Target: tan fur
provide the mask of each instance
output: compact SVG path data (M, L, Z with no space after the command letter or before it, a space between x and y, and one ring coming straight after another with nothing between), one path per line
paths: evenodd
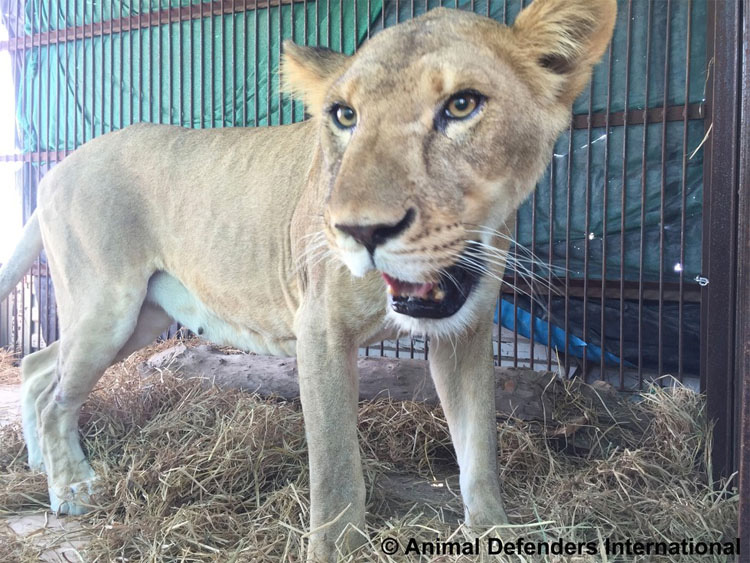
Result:
M107 365L150 342L174 318L211 340L259 352L297 355L310 459L311 505L309 559L323 562L334 558L337 539L345 551L363 542L365 494L357 436L356 348L388 333L409 331L433 335L430 364L456 449L467 524L485 526L507 522L498 483L491 352L492 310L499 287L513 214L543 172L556 137L569 122L570 106L611 37L616 0L535 0L512 29L472 14L441 9L378 34L353 57L286 45L287 86L306 100L313 117L305 123L268 129L187 130L170 126L136 125L91 141L50 172L40 186L39 206L13 259L0 273L0 296L9 292L40 247L39 233L47 251L59 302L61 341L24 360L24 428L31 466L47 470L52 508L73 514L87 510L96 479L81 450L76 430L79 408ZM417 319L390 312L381 271L410 282L433 281L454 262L469 240L485 245L486 273L459 312L445 319ZM483 93L487 101L473 117L436 128L436 116L451 95L466 88ZM412 213L408 229L369 252L342 228L397 223ZM328 109L335 102L354 107L359 118L354 131L335 127Z

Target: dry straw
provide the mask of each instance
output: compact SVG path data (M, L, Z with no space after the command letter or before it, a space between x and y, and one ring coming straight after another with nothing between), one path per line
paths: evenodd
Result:
M101 481L97 510L78 519L82 530L19 537L0 523L0 561L34 561L50 546L75 536L85 539L80 559L95 562L129 561L250 562L304 561L308 510L308 486L304 429L300 405L207 386L202 381L181 379L167 372L142 378L137 368L144 353L110 369L83 409L81 424L84 446ZM678 385L650 388L639 401L600 399L594 390L567 383L557 394L547 423L498 418L501 478L512 525L489 532L504 539L593 541L637 539L731 541L736 536L737 494L725 484L711 484L708 460L711 442L702 397ZM405 547L410 537L423 541L468 541L474 536L456 523L462 519L452 447L440 408L385 399L361 404L359 429L368 491L368 543L349 561L477 561L478 557L387 556L379 549L384 538L393 537ZM12 425L0 429L0 514L9 515L42 510L47 500L44 476L28 472L20 426ZM614 561L601 556L572 558L506 556L492 561ZM726 561L726 557L672 556L663 561ZM430 501L403 484L420 483L435 494ZM10 357L5 355L0 373L7 374ZM659 561L653 556L626 560Z

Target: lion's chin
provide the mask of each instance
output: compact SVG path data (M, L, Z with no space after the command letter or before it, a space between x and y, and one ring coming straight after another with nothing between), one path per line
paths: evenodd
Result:
M419 319L442 319L453 316L463 307L477 285L481 275L481 268L478 264L470 266L463 260L439 272L439 276L435 282L415 283L403 281L382 273L387 285L388 303L391 309L397 313Z

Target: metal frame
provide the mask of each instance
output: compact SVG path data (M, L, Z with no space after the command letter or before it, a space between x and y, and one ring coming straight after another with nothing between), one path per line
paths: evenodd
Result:
M740 507L739 514L739 534L742 543L741 548L744 553L750 552L750 0L744 0L742 4L743 13L742 26L743 24L741 49L742 57L741 65L739 173L738 196L738 220L737 291L736 309L738 313L736 327L736 360L735 371L737 375L736 410L739 423L739 443L736 449L735 462L738 466L739 474Z
M740 103L740 69L742 46L742 2L728 2L724 0L712 0L709 4L709 25L707 41L713 63L707 86L707 140L705 147L703 235L703 275L709 281L702 289L701 310L701 388L706 391L708 418L715 423L712 462L716 477L730 475L736 467L737 413L734 402L738 395L739 374L735 365L735 327L737 299L737 245L739 165L741 136Z

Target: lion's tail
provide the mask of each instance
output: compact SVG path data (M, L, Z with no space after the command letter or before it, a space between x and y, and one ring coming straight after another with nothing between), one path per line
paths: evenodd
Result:
M41 234L37 212L35 211L24 228L20 241L16 247L7 263L0 268L0 301L7 297L30 268L39 254L43 246Z

